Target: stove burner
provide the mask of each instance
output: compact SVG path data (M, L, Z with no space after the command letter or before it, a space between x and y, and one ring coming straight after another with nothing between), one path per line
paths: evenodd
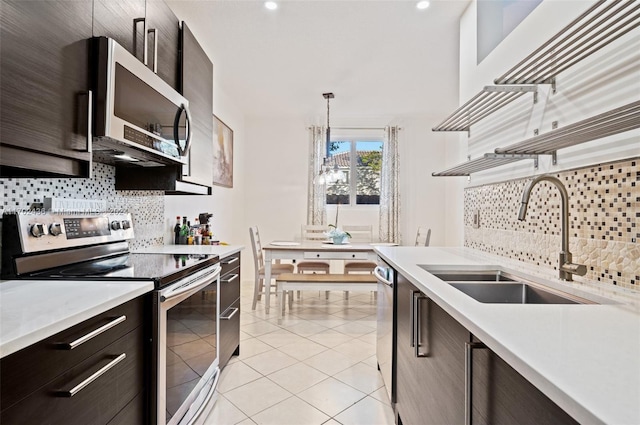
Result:
M72 277L93 276L98 275L98 276L113 272L122 269L127 268L126 264L115 265L113 266L97 264L84 264L86 265L75 266L67 268L60 270L57 274L61 276Z

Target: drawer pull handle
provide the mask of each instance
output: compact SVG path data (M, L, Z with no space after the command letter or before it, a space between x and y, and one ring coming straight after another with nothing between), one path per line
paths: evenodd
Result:
M239 261L239 257L235 257L229 260L224 262L223 264L226 265L232 264L238 261Z
M106 365L97 371L77 385L68 391L63 391L57 394L64 397L72 397L115 366L126 358L126 353L122 353Z
M110 329L126 320L126 314L119 317L85 335L69 343L64 343L60 344L63 348L68 350L72 350L76 348L86 342Z
M231 319L239 310L239 308L232 308L233 312L227 315L221 315L220 318L222 320L231 320ZM226 314L226 311L225 312Z
M221 283L228 283L232 282L232 281L237 279L240 276L237 274L233 274L233 275L225 279L221 279Z

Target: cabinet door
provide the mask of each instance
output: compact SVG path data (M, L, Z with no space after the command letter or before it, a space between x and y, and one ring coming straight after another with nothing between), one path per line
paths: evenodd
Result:
M429 424L464 423L464 370L465 362L464 351L465 343L469 337L468 331L440 307L415 288L404 277L398 275L398 357L397 410L403 424ZM401 316L405 317L401 325ZM414 343L411 348L412 339Z
M212 166L213 154L213 103L212 99L213 81L213 65L185 22L182 22L182 51L181 70L182 94L188 99L193 123L193 138L188 165L184 166L183 175L183 180L211 187L213 179L213 170Z
M1 116L0 131L0 160L3 176L35 176L58 175L86 177L90 171L90 140L88 136L89 43L92 21L92 0L82 0L67 2L39 1L3 1L0 17L0 90L2 94L0 101Z
M576 424L578 423L491 350L487 348L473 350L472 377L473 410L472 424L479 424L506 425L515 424L530 425L557 424Z
M179 21L168 6L163 0L146 0L147 37L148 43L148 66L155 71L161 78L175 89L179 90L179 52L180 34Z
M105 36L113 39L141 61L143 60L145 5L145 0L94 0L93 31L93 36Z

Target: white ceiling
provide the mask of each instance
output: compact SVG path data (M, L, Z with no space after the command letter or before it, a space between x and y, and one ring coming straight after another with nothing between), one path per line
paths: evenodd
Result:
M334 92L336 97L331 102L331 117L361 117L421 115L433 114L442 115L442 111L457 108L459 18L471 0L432 0L429 9L418 11L414 1L398 0L377 1L369 0L297 0L279 1L279 8L274 11L266 10L262 1L244 0L169 0L169 4L180 19L187 22L214 64L215 80L246 116L290 116L323 117L326 113L326 104L321 93Z

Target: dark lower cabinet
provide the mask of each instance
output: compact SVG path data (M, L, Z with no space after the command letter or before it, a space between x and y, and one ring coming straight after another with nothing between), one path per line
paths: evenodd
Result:
M220 305L218 310L220 322L219 325L220 331L218 335L219 339L219 365L221 369L226 365L232 356L239 354L240 334L240 253L238 252L221 259L222 268L220 280L220 288L219 295Z
M475 348L472 354L472 373L471 377L473 406L472 423L477 424L508 425L517 424L521 425L558 424L577 424L577 422L491 350L487 348Z
M150 298L143 296L126 303L1 359L0 423L4 425L23 424L137 424L147 424L148 399L147 382L149 374L147 367L150 350L145 341L149 340L148 318L150 314Z
M396 424L408 425L447 424L540 425L576 424L576 421L496 354L475 338L468 330L406 279L398 272L397 313L397 331Z
M397 315L397 394L396 411L399 423L406 425L419 424L459 424L464 422L464 343L469 337L468 331L437 305L418 290L401 275L398 275Z
M9 177L68 176L73 177L89 177L91 162L89 127L89 39L92 34L92 0L56 1L15 1L3 0L0 18L0 89L0 154L1 175Z

